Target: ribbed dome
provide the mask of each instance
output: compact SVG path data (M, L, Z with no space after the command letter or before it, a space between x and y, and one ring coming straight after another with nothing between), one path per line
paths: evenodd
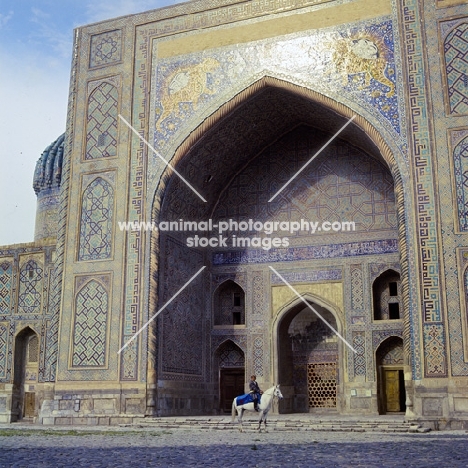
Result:
M62 134L59 138L46 148L37 162L34 174L33 187L36 194L38 194L43 190L60 187L62 169L64 146L65 134Z

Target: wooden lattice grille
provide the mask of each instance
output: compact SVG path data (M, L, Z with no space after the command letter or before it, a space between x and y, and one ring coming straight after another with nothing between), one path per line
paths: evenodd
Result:
M336 408L337 367L335 361L330 363L316 363L308 364L308 385L309 407L314 408Z

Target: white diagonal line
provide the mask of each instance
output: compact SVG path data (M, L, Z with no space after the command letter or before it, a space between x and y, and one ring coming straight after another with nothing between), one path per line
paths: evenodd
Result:
M176 297L195 279L206 267L204 266L195 274L175 293L170 300L161 307L146 323L131 339L127 341L125 345L118 351L119 355L139 334L158 316Z
M290 288L304 304L316 314L335 334L355 353L358 352L349 344L345 338L326 321L315 308L304 299L291 285L282 275L271 266L268 267Z
M121 115L119 113L119 118L131 129L134 134L138 136L152 151L156 155L169 167L173 170L184 183L204 202L208 201L187 181L171 164L167 162L153 146L143 137L139 134L137 130L133 128L129 122Z
M267 201L270 202L274 200L280 192L284 190L306 167L326 148L345 128L353 121L356 116L357 115L353 115L342 128L339 129L317 152L313 155L311 159L306 162L283 186Z

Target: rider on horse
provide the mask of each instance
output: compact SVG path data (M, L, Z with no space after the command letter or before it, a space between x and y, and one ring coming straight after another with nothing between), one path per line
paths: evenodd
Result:
M258 404L259 396L264 393L260 389L258 384L256 381L256 376L252 374L251 379L251 380L249 384L250 392L252 395L253 400L254 404L254 408L258 413Z

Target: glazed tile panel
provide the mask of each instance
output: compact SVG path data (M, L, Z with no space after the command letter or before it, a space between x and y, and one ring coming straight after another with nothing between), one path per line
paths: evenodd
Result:
M163 149L193 116L207 108L229 89L236 89L246 76L254 76L258 73L291 76L314 89L327 95L337 92L371 114L386 128L392 128L398 141L403 146L400 136L404 136L404 124L401 120L398 104L396 83L397 75L394 53L393 27L391 20L374 23L368 22L356 27L342 27L326 32L311 31L306 35L298 33L280 39L259 41L227 49L213 50L208 58L205 53L191 54L182 57L158 60L154 73L152 93L156 98L153 102L154 142L156 148ZM157 57L156 47L154 53Z

